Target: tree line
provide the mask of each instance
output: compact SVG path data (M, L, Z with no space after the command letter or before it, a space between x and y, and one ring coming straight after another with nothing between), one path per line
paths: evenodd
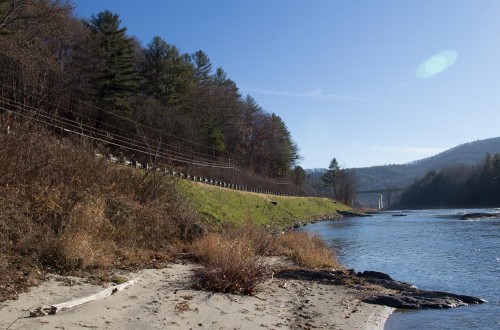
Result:
M167 139L171 145L188 148L213 159L225 158L256 173L277 178L289 178L300 184L304 170L296 166L300 157L298 147L284 121L278 115L265 111L251 95L241 95L237 85L220 66L214 69L208 55L200 49L188 55L160 36L153 37L144 48L139 41L128 33L118 14L107 10L97 13L86 20L75 17L73 2L60 0L0 0L0 97L15 100L16 104L28 105L48 113L84 121L95 128L118 132L134 132L158 139ZM139 132L135 122L159 131ZM157 132L169 132L165 136Z
M395 208L413 209L451 207L498 207L500 204L500 154L491 155L487 154L481 164L474 166L467 166L463 165L446 168L440 171L430 171L421 179L416 181L402 193L398 204Z

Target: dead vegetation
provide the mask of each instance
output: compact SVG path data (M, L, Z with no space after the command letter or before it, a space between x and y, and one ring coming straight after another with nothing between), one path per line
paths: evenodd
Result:
M176 192L176 186L172 180L159 174L135 171L125 167L111 164L94 156L94 148L89 142L78 140L62 139L40 128L26 124L18 126L12 134L0 134L0 301L10 297L23 286L31 283L47 270L63 272L92 270L98 268L149 265L160 259L169 259L172 245L176 242L194 239L191 234L199 232L195 214L185 205Z
M263 279L265 275L276 269L269 269L264 260L264 256L287 256L295 263L305 268L322 269L340 269L332 251L328 249L322 240L306 233L289 232L282 234L274 234L255 226L247 226L242 228L234 228L218 233L210 233L193 243L191 250L204 267L196 269L194 275L195 287L211 291L250 294L254 294L257 286Z
M324 242L319 237L303 232L290 232L277 237L277 250L279 254L286 255L294 262L303 267L313 269L329 268L340 269L340 265L337 263L335 255L332 250L328 248Z
M226 229L216 233L205 233L197 219L196 213L188 207L177 190L174 180L155 172L141 171L110 163L95 156L94 146L85 140L64 138L28 124L18 126L12 134L0 134L0 301L13 298L25 287L37 284L47 272L74 274L90 273L99 281L112 277L109 269L137 267L154 267L173 259L177 252L182 251L195 256L202 266L195 272L195 283L201 289L222 292L253 294L268 271L264 258L270 256L286 256L304 268L339 268L332 253L319 238L303 233L288 232L275 235L262 227L252 226Z
M198 257L200 262L204 267L195 269L196 287L212 291L233 293L252 294L255 292L255 288L264 274L265 268L262 258L253 251L248 241L244 239L238 239L234 240L229 237L219 233L210 233L193 244L192 251Z

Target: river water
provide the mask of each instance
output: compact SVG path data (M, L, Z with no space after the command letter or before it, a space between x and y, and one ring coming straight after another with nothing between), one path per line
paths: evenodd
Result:
M486 209L465 210L455 209L451 210L426 210L397 212L407 216L397 217L391 211L368 217L350 218L341 220L320 222L299 229L317 234L335 251L340 262L348 268L353 268L357 271L372 270L387 273L394 279L411 283L422 289L444 291L475 296L487 300L487 304L467 306L445 310L397 311L386 322L385 329L500 329L500 219L456 220L453 215L477 212L500 212L500 210Z

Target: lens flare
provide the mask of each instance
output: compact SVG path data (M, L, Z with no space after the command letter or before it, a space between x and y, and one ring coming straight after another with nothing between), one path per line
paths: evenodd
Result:
M427 79L432 77L450 68L455 62L458 56L457 52L453 50L446 50L435 55L425 61L418 67L416 72L416 76L421 79Z

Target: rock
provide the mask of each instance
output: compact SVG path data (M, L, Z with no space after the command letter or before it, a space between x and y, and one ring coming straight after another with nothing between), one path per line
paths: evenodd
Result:
M274 276L276 278L301 280L304 281L311 281L322 284L333 285L358 285L360 288L367 287L367 283L374 284L379 287L376 294L372 294L363 299L363 302L374 304L383 305L395 308L414 309L442 309L468 305L469 304L480 304L486 301L475 297L438 291L431 291L421 290L410 284L394 280L387 274L374 271L366 271L356 274L353 270L339 271L297 269L289 269L277 272Z
M461 220L481 219L482 218L491 219L495 219L500 218L500 213L469 213L467 214L459 215L458 219Z
M381 272L371 271L365 271L361 273L357 273L358 278L359 277L366 278L372 278L377 279L388 280L393 281L393 279L387 274Z
M403 292L400 294L387 294L377 295L364 299L363 302L374 304L382 305L394 308L409 309L445 309L468 305L469 304L478 304L486 302L479 298L469 296L457 295L445 292L433 291L416 290L412 292Z
M369 214L356 212L354 211L345 211L337 210L337 213L345 217L367 217L372 216Z
M416 287L408 283L393 280L390 276L384 273L372 271L366 271L358 274L355 276L362 278L369 283L376 284L390 290L407 291L411 291L416 289Z
M367 282L379 285L387 289L398 291L400 293L390 294L381 294L372 296L364 299L363 301L369 303L383 305L394 308L415 309L431 309L450 308L472 304L477 304L484 303L484 300L475 297L438 291L431 291L421 290L410 284L403 282L393 280L389 275L377 272L367 271L362 273L358 273L358 277L364 278Z

